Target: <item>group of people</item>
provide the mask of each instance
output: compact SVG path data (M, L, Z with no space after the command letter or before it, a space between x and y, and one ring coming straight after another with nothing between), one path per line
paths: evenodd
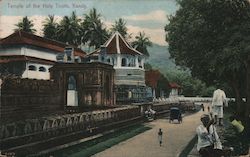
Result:
M150 108L151 109L146 110L144 114L147 119L151 119L149 118L155 119L156 114L156 110L155 112L154 110Z
M202 115L200 121L201 119L202 124L198 126L196 130L198 137L197 149L202 157L220 157L225 156L223 157L229 156L233 148L226 149L222 147L222 145L220 139L216 130L216 125L223 126L223 106L228 106L228 104L226 96L224 91L220 89L218 89L214 91L213 96L211 107L211 113L209 107L208 110L209 114L204 114ZM236 129L238 137L239 137L242 143L246 148L245 153L244 151L240 154L244 155L247 155L248 153L249 146L248 145L250 135L248 132L247 126L246 126L237 117L233 116L232 115L229 119L229 120L232 126ZM204 112L204 106L202 103L201 107Z

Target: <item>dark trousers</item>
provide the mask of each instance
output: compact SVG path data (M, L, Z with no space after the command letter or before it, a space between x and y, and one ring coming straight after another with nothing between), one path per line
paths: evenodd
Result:
M201 148L199 152L201 156L202 157L220 157L224 155L224 152L222 150L218 149L214 149L213 146L206 146L208 147Z

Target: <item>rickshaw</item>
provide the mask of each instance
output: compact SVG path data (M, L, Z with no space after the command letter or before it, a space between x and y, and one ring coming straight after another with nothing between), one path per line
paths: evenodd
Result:
M170 116L169 123L173 122L174 120L178 120L179 123L183 122L182 121L182 117L181 110L177 107L171 107L170 110Z

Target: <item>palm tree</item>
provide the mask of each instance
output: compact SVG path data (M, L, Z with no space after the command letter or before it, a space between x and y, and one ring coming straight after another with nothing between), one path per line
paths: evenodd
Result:
M71 17L65 16L63 18L60 22L58 26L58 30L56 34L57 34L57 40L70 44L76 45L80 45L80 40L79 42L80 34L80 21L81 21L76 15L73 11Z
M28 17L27 16L23 17L23 19L16 24L15 25L15 26L19 27L13 30L17 31L21 30L23 31L34 34L36 31L33 27L34 27L33 21L28 19Z
M137 50L147 56L149 56L149 54L147 48L148 46L152 46L152 43L149 39L149 37L146 37L144 32L140 32L138 33L140 34L135 37L136 41L132 42L132 46Z
M49 15L45 20L43 23L44 23L43 26L44 37L52 39L55 39L53 40L57 39L56 33L58 25L55 21L54 15Z
M88 47L94 46L95 48L99 48L109 37L110 34L109 33L105 27L104 29L104 25L100 18L101 18L101 14L98 14L95 8L94 8L90 10L89 14L85 14L84 17L85 15L83 22L81 23L82 33L82 37L81 41L86 44L86 43L90 46Z
M112 25L111 32L113 33L117 31L125 38L130 38L130 34L129 36L127 32L128 30L126 26L126 22L121 18L119 18L117 22L116 20L114 25Z

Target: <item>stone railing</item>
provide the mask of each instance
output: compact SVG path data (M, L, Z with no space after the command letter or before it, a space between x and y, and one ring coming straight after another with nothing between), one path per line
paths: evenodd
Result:
M30 119L23 121L15 122L3 125L0 125L0 140L4 141L10 139L30 137L34 136L39 135L46 137L50 136L50 135L54 136L62 134L76 131L85 129L89 129L97 127L114 122L118 122L124 120L140 116L140 109L136 106L125 106L127 107L113 108L115 109L102 110L90 112L79 113L59 115L50 116L37 119Z

